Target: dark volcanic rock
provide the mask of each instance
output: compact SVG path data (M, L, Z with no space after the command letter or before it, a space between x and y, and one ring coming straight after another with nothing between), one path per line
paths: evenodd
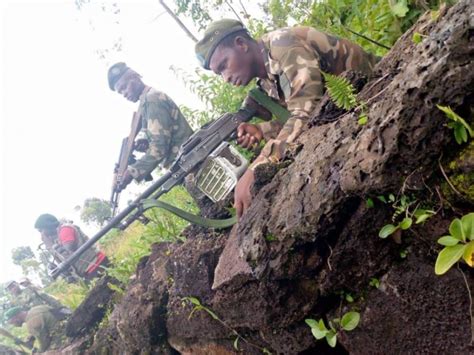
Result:
M155 246L151 256L142 263L125 296L112 314L108 327L100 332L116 353L169 354L176 350L184 354L219 354L238 353L233 344L238 337L238 349L247 354L261 353L266 349L277 354L316 353L468 353L473 351L470 345L469 297L462 275L455 268L442 277L434 276L434 266L437 250L436 239L446 233L450 222L455 216L472 211L473 205L465 201L462 206L450 206L443 202L440 185L444 178L438 169L441 156L456 157L460 148L453 141L452 131L445 127L446 117L434 105L449 105L460 112L466 112L474 85L473 38L468 16L474 12L474 2L464 0L443 12L438 20L432 22L427 15L400 40L376 68L377 77L369 80L358 96L367 103L368 124L361 126L357 125L357 112L334 113L325 97L315 114L311 126L300 136L299 145L288 163L263 169L255 197L250 208L236 227L221 234L191 227L186 232L188 240L183 244ZM396 195L413 194L428 201L438 213L423 225L416 225L393 238L379 239L378 232L383 225L390 223L394 211L391 205L376 201L374 208L366 208L366 198L389 193ZM338 334L338 347L334 350L315 340L305 322L307 318L331 320L349 310L358 310L361 314L360 326L351 332ZM108 344L96 336L93 352L105 351ZM427 36L418 46L410 40L414 30ZM185 297L195 297L206 309L197 310ZM472 269L463 268L469 284L473 284ZM371 277L381 281L378 290L369 285ZM347 303L342 295L353 295L355 303Z

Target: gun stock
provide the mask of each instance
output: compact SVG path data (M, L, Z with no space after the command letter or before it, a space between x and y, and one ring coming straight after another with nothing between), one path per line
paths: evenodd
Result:
M115 216L118 206L119 202L120 192L119 188L121 183L122 178L129 165L134 163L134 159L133 154L135 143L135 139L137 135L141 128L141 115L136 112L135 111L132 118L131 129L128 137L123 138L122 142L119 156L118 161L115 165L114 172L110 202L112 209L112 216Z
M113 228L125 229L134 221L138 219L142 216L141 201L148 198L158 199L160 196L169 191L178 184L180 184L187 175L199 167L204 161L223 141L234 137L237 128L240 123L250 120L255 115L255 109L240 109L237 113L226 113L217 119L193 134L181 147L177 157L171 166L169 171L149 187L134 201L117 215L110 220L109 223L71 255L68 259L60 264L51 274L54 277L65 271L82 253L94 244L109 231Z

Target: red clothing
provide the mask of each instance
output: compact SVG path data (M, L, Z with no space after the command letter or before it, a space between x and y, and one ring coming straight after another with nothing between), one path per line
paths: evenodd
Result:
M71 244L78 241L77 240L76 234L74 228L70 226L62 226L59 231L59 240L60 244L64 245Z
M78 242L78 238L77 238L75 229L71 226L61 226L58 233L59 237L59 241L61 245L66 245ZM105 254L99 251L96 255L96 258L94 262L90 264L86 271L87 274L93 273L99 267L106 257Z

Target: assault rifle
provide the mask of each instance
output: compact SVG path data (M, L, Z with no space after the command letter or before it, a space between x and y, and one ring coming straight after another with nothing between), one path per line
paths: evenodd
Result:
M112 208L112 217L115 216L118 207L120 194L120 189L121 181L126 170L129 165L135 163L135 157L133 153L135 148L135 139L141 128L141 115L135 112L134 113L132 119L131 130L129 136L125 138L123 138L119 157L118 161L115 165L112 186L112 190L110 199L110 203Z
M51 272L52 277L56 277L67 269L74 261L78 259L83 252L89 248L108 232L113 228L125 229L134 221L140 218L143 212L142 200L147 199L152 199L157 200L160 196L169 191L175 186L181 183L188 174L197 170L210 154L216 150L223 141L230 139L235 138L236 130L240 123L249 121L256 113L255 108L244 108L235 113L226 113L214 121L206 125L192 135L181 147L178 155L167 172L147 189L135 200L131 204L110 220L106 226L84 244Z

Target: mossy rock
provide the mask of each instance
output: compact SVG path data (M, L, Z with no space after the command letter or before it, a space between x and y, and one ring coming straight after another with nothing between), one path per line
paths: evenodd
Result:
M473 139L467 147L460 151L460 154L453 160L449 163L446 172L450 181L455 188L462 196L460 196L451 188L447 182L444 182L442 186L443 193L450 201L457 202L467 202L472 205L474 205L474 141Z

